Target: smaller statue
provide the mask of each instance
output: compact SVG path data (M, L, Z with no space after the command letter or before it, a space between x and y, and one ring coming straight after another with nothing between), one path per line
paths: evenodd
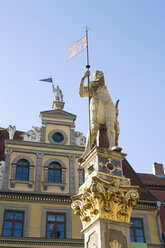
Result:
M81 146L85 146L86 142L86 137L82 135L84 134L82 133L77 131L76 133L75 131L75 141L76 145Z
M9 134L9 139L12 140L13 140L14 134L16 130L16 126L9 125L9 128L8 126L7 130Z
M22 136L24 141L39 142L40 142L41 132L41 128L33 126L31 127L34 129L29 130L21 135Z
M2 177L5 164L5 162L4 161L0 161L0 177Z
M58 84L55 88L54 84L52 84L53 91L55 95L55 100L58 101L63 102L63 95L61 89L60 89Z

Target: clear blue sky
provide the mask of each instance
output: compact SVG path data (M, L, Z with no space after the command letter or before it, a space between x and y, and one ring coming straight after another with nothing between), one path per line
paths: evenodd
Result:
M119 144L128 155L127 158L135 171L152 173L152 163L157 162L165 164L165 115L164 111L165 99L165 0L86 0L0 0L0 6L0 117L0 127L6 128L10 125L16 125L17 129L26 131L33 126L40 126L39 112L51 109L54 96L51 90L51 84L38 82L38 79L46 78L52 76L55 84L59 84L64 94L65 110L77 115L76 130L82 131L86 135L88 128L88 102L86 98L82 99L78 95L78 86L86 65L86 55L85 51L78 55L69 62L65 62L71 53L66 49L86 34L82 26L87 25L91 28L89 35L90 62L92 75L96 69L104 71L106 83L113 101L120 99L119 108L120 133Z

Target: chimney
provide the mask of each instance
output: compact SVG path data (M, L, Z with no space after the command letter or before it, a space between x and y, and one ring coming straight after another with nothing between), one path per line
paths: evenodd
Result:
M152 167L153 171L153 174L157 176L164 176L164 171L163 164L160 164L155 162Z

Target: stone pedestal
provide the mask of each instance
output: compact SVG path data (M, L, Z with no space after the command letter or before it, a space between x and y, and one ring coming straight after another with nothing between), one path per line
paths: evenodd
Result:
M53 103L52 108L55 109L63 109L65 104L64 102L58 101L53 101Z
M130 239L129 226L128 224L120 223L110 222L107 220L105 220L100 219L95 222L89 227L83 231L85 239L85 248L108 248L112 247L119 248L130 248Z
M75 214L80 216L82 222L84 237L85 235L85 248L106 248L110 247L121 248L130 248L130 237L129 233L130 223L130 218L133 206L135 206L138 198L138 186L130 186L130 179L124 178L122 170L122 160L125 158L126 154L121 153L121 149L109 150L104 148L96 147L82 160L81 165L85 171L85 183L80 187L78 195L74 196L73 199L72 207Z

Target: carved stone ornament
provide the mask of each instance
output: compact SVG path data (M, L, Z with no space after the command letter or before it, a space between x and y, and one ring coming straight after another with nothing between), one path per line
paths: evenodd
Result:
M82 135L84 134L80 132L78 132L76 130L75 135L75 144L79 146L85 146L86 142L86 137Z
M122 246L117 240L113 240L113 241L109 243L110 247L113 248L122 248Z
M21 135L22 136L24 141L39 142L40 142L41 132L41 128L33 126L31 127L34 129L29 130Z
M87 243L87 248L98 248L97 243L98 245L98 236L96 232L94 232L90 235L89 235Z
M9 134L9 139L12 140L13 140L14 135L16 131L16 126L9 125L9 128L8 126L7 130Z
M138 186L122 185L117 182L113 181L109 182L103 180L96 176L92 177L90 186L83 188L83 192L77 195L72 198L73 202L71 206L73 210L75 215L79 215L81 219L84 228L86 227L94 221L99 218L104 219L111 220L124 223L130 223L130 218L132 209L136 204L137 200L139 199L139 195L137 191Z
M2 177L5 164L5 162L4 161L0 161L0 179Z

